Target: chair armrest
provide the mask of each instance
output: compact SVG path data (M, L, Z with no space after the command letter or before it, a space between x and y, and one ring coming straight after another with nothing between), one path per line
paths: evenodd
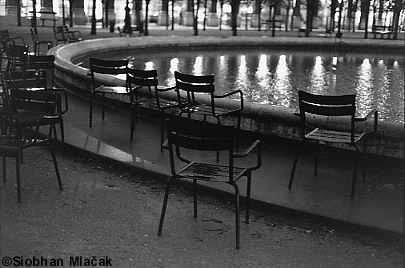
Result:
M377 131L378 121L378 110L376 109L372 109L366 116L362 117L357 117L356 116L355 121L359 122L363 122L369 119L373 116L373 131L368 131L365 133L372 133Z
M253 144L242 153L234 153L233 157L236 158L242 158L248 156L253 150L257 148L257 153L256 166L249 168L253 170L260 168L262 160L262 153L261 144L260 140L256 140Z
M238 110L238 111L242 111L244 108L243 92L240 90L234 90L236 91L229 92L223 95L214 95L214 98L224 98L237 94L239 94L240 102L241 105L239 109Z

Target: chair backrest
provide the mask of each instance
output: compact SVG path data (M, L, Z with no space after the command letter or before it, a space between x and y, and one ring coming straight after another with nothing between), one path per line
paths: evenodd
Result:
M138 102L139 94L139 89L144 87L148 89L148 94L149 92L150 97L156 97L158 93L157 90L158 83L157 74L157 70L143 70L128 68L127 79L128 92L130 93L131 101Z
M234 137L234 129L218 125L190 119L182 117L175 117L166 120L168 141L172 172L175 172L175 167L174 150L179 159L184 162L189 163L196 160L182 154L182 148L200 151L213 151L211 152L225 151L229 151L229 166L233 167Z
M54 55L24 55L23 59L24 63L23 63L25 70L34 70L38 73L42 72L45 73L48 81L47 86L49 88L54 86L54 76L55 62L54 64L55 59Z
M211 95L211 100L213 103L213 95L215 90L214 79L214 75L194 75L186 74L175 71L175 75L176 89L180 106L180 109L185 106L196 104L198 103L195 97L195 93L205 93ZM186 93L186 98L184 99L181 94L182 91Z
M29 52L28 46L18 45L12 44L14 43L9 43L6 48L6 53L8 61L6 67L6 71L10 73L16 71L18 67L21 71L23 68L23 62L22 58Z
M68 39L63 30L63 27L61 26L57 26L53 28L55 40L56 40L56 44L58 44L58 42L64 42L68 41Z
M334 96L324 95L319 95L313 94L303 91L299 91L299 104L301 123L301 131L304 136L305 134L305 126L310 124L307 119L306 114L311 114L323 116L351 116L351 127L352 135L354 132L354 128L356 108L355 102L356 100L356 94Z
M108 60L93 58L89 58L90 71L92 86L93 91L97 88L98 84L97 85L95 74L97 73L101 74L105 74L116 75L123 74L127 75L128 63L130 62L127 60Z
M18 72L14 72L10 74L2 74L4 89L4 97L12 110L41 110L43 111L48 110L48 114L50 113L54 114L55 112L60 115L66 113L68 109L68 98L64 89L58 88L47 88L47 76L43 73L38 74L35 70L27 70L29 71ZM48 91L52 91L55 93L46 93L47 98L41 97L43 102L49 102L45 106L45 108L41 107L42 103L34 103L33 107L29 109L29 104L21 103L21 99L20 95L26 94L23 92L15 92L16 90L31 91L25 95L34 94L32 92L44 90ZM56 105L49 109L50 105L48 104ZM52 95L53 100L49 95ZM29 102L29 99L24 100Z
M10 75L4 80L4 85L7 93L8 104L11 111L36 111L45 113L48 115L52 115L56 113L61 99L59 90L46 89L46 77L38 77L35 71L28 71L26 72L16 72Z

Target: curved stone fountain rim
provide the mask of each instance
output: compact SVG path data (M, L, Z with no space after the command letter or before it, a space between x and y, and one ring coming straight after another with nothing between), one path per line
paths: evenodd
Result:
M117 38L92 39L70 44L60 45L51 49L49 53L55 55L55 62L56 68L68 73L72 73L85 79L89 79L89 70L79 65L72 63L76 60L95 53L134 49L183 48L192 46L194 48L200 47L219 48L225 48L230 46L243 48L250 47L268 47L272 46L276 47L293 48L316 48L323 49L334 48L336 44L333 38L328 39L322 38L310 38L294 39L282 37L277 38L261 37L229 37L225 38L221 37L203 37L199 36L189 37L167 36L169 37ZM294 114L295 109L278 106L250 103L245 103L244 114L251 116L269 117L273 119L279 119L289 123L297 124L298 119ZM362 40L361 44L357 41L345 40L344 49L356 48L373 49L379 48L382 50L387 48L392 52L399 51L403 48L397 41L389 44L370 40ZM404 139L404 127L402 123L383 121L379 121L379 126L378 135L384 136L391 139ZM99 82L103 84L125 86L125 81L116 77L107 75L95 76ZM234 106L239 104L234 100L228 99L222 101L220 106ZM346 120L338 120L335 125L347 125ZM170 94L166 97L172 99L176 97ZM202 102L208 102L208 99L202 98Z

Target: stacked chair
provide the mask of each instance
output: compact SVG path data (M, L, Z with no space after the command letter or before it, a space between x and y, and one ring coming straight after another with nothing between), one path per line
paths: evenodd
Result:
M10 58L12 62L6 71L2 72L2 77L3 91L1 96L2 104L0 108L1 121L0 154L2 158L3 176L3 182L6 182L7 169L6 158L14 158L15 162L17 186L17 200L21 203L21 186L20 165L23 161L23 153L26 149L41 146L49 148L52 158L58 184L61 191L63 187L59 170L53 147L53 140L57 138L56 125L60 125L62 141L64 140L63 129L63 114L67 112L68 106L67 96L65 90L54 86L54 60L53 56L37 56L25 51L17 55L16 59ZM15 55L9 53L9 57Z

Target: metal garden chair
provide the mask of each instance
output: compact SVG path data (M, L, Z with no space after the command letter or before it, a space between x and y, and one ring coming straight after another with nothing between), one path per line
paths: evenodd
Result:
M239 202L240 196L238 184L240 177L247 177L246 208L245 222L249 224L250 198L252 171L258 169L261 165L261 150L260 141L256 140L244 153L235 153L233 135L236 129L229 127L225 127L214 124L206 123L179 117L175 117L167 120L168 144L170 158L171 176L167 182L159 226L158 235L161 237L171 184L176 180L181 179L189 179L193 181L194 197L194 217L197 217L197 185L198 181L216 182L223 182L233 186L235 194L236 234L236 248L240 248L240 221L239 217L240 207ZM195 153L187 154L184 149L190 149L196 151L228 151L228 163L223 165L200 161L196 159ZM240 167L234 165L234 159L246 157L255 150L257 152L255 165L248 167ZM176 167L176 163L177 159L184 163L181 167Z
M17 125L15 132L8 131L7 135L0 136L0 156L2 157L3 173L3 181L6 182L6 158L14 158L16 162L17 198L18 202L21 202L20 164L23 161L23 150L36 146L47 146L50 150L60 190L63 189L58 166L54 151L51 142L51 126L48 134L44 135L39 132L41 126L49 125L52 126L58 121L58 117L56 113L57 109L57 104L60 97L60 91L54 89L50 90L37 88L30 90L18 88L8 88L10 112L6 119ZM5 84L10 86L9 82Z
M38 36L37 28L30 28L31 36L33 44L33 50L36 56L41 54L41 47L42 45L46 45L47 49L49 50L53 47L53 43L52 41L40 40Z
M129 89L128 88L131 104L131 128L130 139L133 140L133 134L135 127L135 121L136 121L139 108L145 108L159 111L161 118L161 150L163 150L164 136L165 110L179 107L178 106L177 101L173 101L162 97L162 93L167 92L174 89L174 87L164 87L158 85L157 72L156 70L141 70L130 68L129 67L127 81ZM141 88L146 89L146 91L141 92Z
M64 123L63 116L68 110L68 99L65 90L61 88L47 88L46 75L38 75L36 71L15 72L11 74L5 75L4 84L5 94L7 109L9 115L6 119L8 123L7 124L10 129L14 128L18 136L27 128L31 128L37 125L44 126L49 126L50 137L53 130L55 140L57 137L56 125L60 125L62 142L64 142ZM40 99L36 100L37 96L34 92L38 92ZM44 98L49 93L49 99ZM35 99L30 99L32 97Z
M377 130L378 116L378 111L374 109L365 116L360 118L356 117L356 95L327 96L311 94L303 91L299 91L299 113L301 129L301 137L294 160L288 187L291 189L295 173L297 163L299 155L305 142L315 142L316 146L316 154L314 176L317 176L318 164L318 146L320 142L327 144L334 143L351 145L355 150L354 168L353 173L351 191L351 198L355 195L356 180L357 174L359 149L357 144L361 141L363 142L364 165L363 166L363 180L365 180L366 173L367 139L368 135ZM313 115L328 117L348 117L350 124L347 131L332 129L326 129L319 126L319 120L313 120ZM374 119L373 129L369 131L357 131L355 122L364 121L373 116Z
M96 95L101 95L102 99L102 120L106 119L105 118L105 104L106 94L119 94L128 95L128 90L127 86L113 86L101 85L96 79L96 74L125 75L125 80L127 76L128 66L128 60L106 60L93 58L89 58L90 69L91 83L92 91L90 95L90 107L89 122L89 126L92 127L93 115L93 102Z

